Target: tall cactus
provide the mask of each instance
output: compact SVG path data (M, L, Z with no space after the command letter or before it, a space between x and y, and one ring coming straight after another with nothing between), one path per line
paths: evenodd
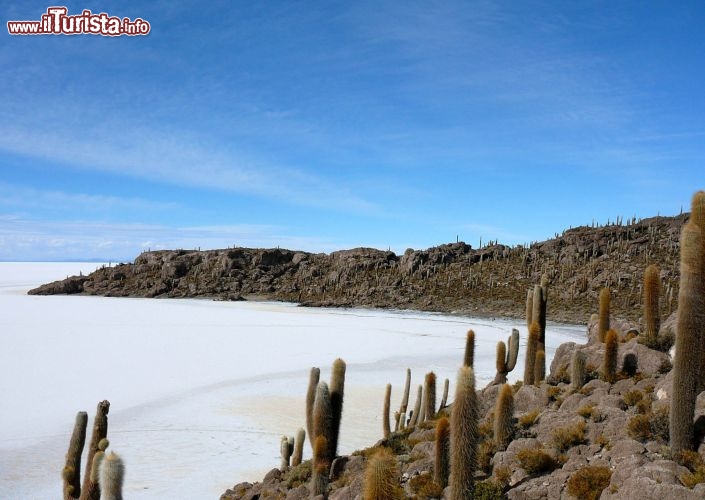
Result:
M110 405L109 401L105 400L98 403L93 428L91 439L87 453L86 469L80 499L83 500L100 500L100 489L98 484L92 480L91 471L93 461L95 453L100 451L99 445L101 441L107 437L108 425L108 414Z
M681 259L680 264L680 286L678 302L677 330L673 368L673 394L670 412L670 445L673 453L693 449L694 430L693 425L694 412L698 386L698 378L703 375L693 371L699 369L702 363L705 326L705 261L703 233L699 226L692 221L683 226L680 242Z
M122 500L122 492L124 477L124 465L122 460L116 453L112 452L101 460L100 469L100 500Z
M532 321L533 309L533 305L534 289L527 290L526 309L527 333Z
M474 330L470 329L467 333L466 339L466 343L464 355L464 366L473 366L474 361L475 339L475 334Z
M409 427L413 427L418 423L420 423L419 417L421 412L422 404L423 391L423 387L419 384L417 391L417 397L415 402L415 406L409 423Z
M575 351L572 358L571 367L571 386L573 390L577 391L584 385L586 376L586 364L587 356L581 351Z
M334 457L331 453L330 444L330 439L333 432L333 414L328 385L323 381L318 384L314 401L313 414L313 423L314 445L319 436L323 436L329 449L327 450L325 458L329 464Z
M605 381L612 383L615 381L616 375L618 352L618 337L616 331L610 328L605 335L605 350L602 369L602 376Z
M599 309L598 332L600 342L605 342L605 336L610 327L610 292L609 288L602 288L599 295Z
M316 393L320 378L320 369L317 367L312 367L310 371L309 383L306 398L306 429L309 437L311 448L313 449L315 437L313 431L313 410Z
M534 384L537 386L543 381L545 380L546 366L545 352L543 349L539 349L536 354L534 372Z
M645 327L645 340L648 346L655 346L660 326L659 300L660 294L660 270L654 263L646 268L644 275L643 294L643 312Z
M390 405L392 385L387 383L385 392L383 408L383 434L384 438L388 438L391 434L390 423Z
M532 321L538 323L539 327L538 348L545 350L546 313L547 307L548 279L546 275L542 275L541 284L534 287Z
M399 470L396 459L392 452L387 448L379 448L370 458L365 469L363 484L362 500L395 500L403 497L402 491L399 485Z
M328 452L329 446L326 437L322 435L317 435L314 441L312 465L311 492L312 497L322 495L327 499L328 480L331 462L328 456Z
M436 376L434 372L430 372L426 374L424 382L425 387L424 391L425 395L424 401L425 407L423 412L425 416L425 420L431 420L435 417L436 395Z
M331 374L330 393L333 422L332 432L329 443L331 451L331 460L337 456L337 451L340 427L341 422L343 405L346 364L342 359L339 358L334 361Z
M434 481L443 488L447 487L450 470L450 423L447 417L442 417L437 421L435 435L435 453L434 476Z
M702 251L701 262L703 262L703 275L705 275L705 191L700 190L693 195L691 207L691 215L690 220L700 228L701 232L701 245ZM705 347L703 351L700 355L700 365L697 373L700 374L696 377L697 381L697 394L705 390Z
M507 382L507 376L515 367L518 356L519 342L519 331L513 327L512 333L509 337L506 346L503 341L498 341L496 355L496 366L497 374L492 384L502 384ZM507 353L507 345L509 351Z
M538 323L534 321L529 329L529 334L527 342L527 346L525 364L525 368L523 382L524 385L533 385L534 382L535 372L536 354L538 349L538 343L540 331L540 327Z
M63 492L64 500L73 500L80 497L81 489L81 481L80 477L81 465L81 458L85 442L87 423L87 412L78 412L76 416L74 428L71 438L68 451L66 455L66 464L63 470L62 474L64 485Z
M478 422L479 409L477 395L475 389L475 380L473 368L464 366L459 371L454 404L451 416L451 471L449 483L451 489L450 498L457 500L472 500L474 488L474 475L477 465L477 447L479 435Z
M497 445L502 449L506 449L506 447L512 439L514 434L514 423L513 419L514 407L514 401L512 387L508 384L504 384L498 394L496 401L494 415L494 439Z

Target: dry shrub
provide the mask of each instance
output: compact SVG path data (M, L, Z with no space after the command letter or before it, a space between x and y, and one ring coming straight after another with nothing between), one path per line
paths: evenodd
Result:
M525 429L531 427L535 423L537 419L539 414L539 410L534 410L523 415L518 418L518 423L521 427Z
M597 500L600 496L603 490L609 485L612 473L608 467L594 466L587 466L578 470L571 475L567 483L567 490L569 494L582 500Z
M558 465L554 458L544 451L540 449L525 449L518 452L516 456L520 465L528 474L535 475L553 471Z
M487 481L477 482L474 486L474 500L502 500L504 496L502 487L493 481L489 480Z
M629 406L634 406L644 398L644 394L638 390L633 390L623 395L623 399L625 403Z
M312 460L307 460L296 466L291 468L285 473L284 482L288 488L292 489L306 483L310 480L312 473Z
M413 476L409 481L409 486L414 494L415 493L419 499L441 498L444 489L434 481L432 473L423 473Z
M586 425L584 421L581 421L574 425L554 429L552 436L554 445L558 451L566 451L575 445L584 444L586 441L585 433L586 429Z
M511 479L512 471L510 467L506 465L502 465L494 468L493 473L494 477L498 484L502 486L503 488L509 485L510 479Z
M491 469L491 460L497 451L497 447L496 443L492 440L486 440L481 443L478 447L477 460L478 468L485 472L489 473Z

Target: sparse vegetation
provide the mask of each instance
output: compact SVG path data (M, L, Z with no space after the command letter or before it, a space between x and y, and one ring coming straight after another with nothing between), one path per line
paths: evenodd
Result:
M562 452L567 450L576 445L583 444L586 442L586 438L585 434L586 430L586 425L584 421L581 421L573 425L554 429L553 434L552 432L553 443L557 450Z
M521 467L530 475L539 475L554 470L558 465L554 458L543 450L541 449L525 449L517 452L517 459Z
M608 467L598 466L588 466L578 470L571 475L567 484L567 490L569 494L582 500L597 500L600 496L603 490L609 485L612 473Z

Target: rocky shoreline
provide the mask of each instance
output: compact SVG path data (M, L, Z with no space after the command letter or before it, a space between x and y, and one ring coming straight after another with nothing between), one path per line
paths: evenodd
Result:
M639 321L642 271L654 261L660 265L665 298L661 313L667 315L677 308L678 258L678 236L688 214L674 217L658 217L599 227L580 227L567 230L550 240L512 248L492 241L477 250L462 242L442 245L425 250L408 250L401 256L389 251L363 248L318 254L290 250L234 248L208 251L168 250L143 252L131 263L101 268L87 276L76 276L37 287L30 294L77 294L128 297L209 298L220 300L243 300L251 296L318 307L367 307L456 313L477 316L522 317L526 291L546 275L548 280L551 305L548 320L584 325L596 307L598 291L607 285L613 292L613 312L634 321Z

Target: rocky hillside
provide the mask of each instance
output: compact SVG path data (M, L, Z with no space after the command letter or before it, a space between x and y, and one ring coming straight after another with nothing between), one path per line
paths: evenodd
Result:
M599 227L580 227L567 230L553 239L524 246L511 247L493 242L477 250L464 243L447 244L425 250L408 250L401 256L392 252L363 248L320 254L277 249L255 249L237 248L207 251L172 250L144 252L133 263L102 268L87 276L79 276L41 286L29 294L77 294L152 297L198 297L233 300L253 297L297 302L313 306L344 306L394 308L514 317L523 315L526 291L546 275L549 281L549 320L585 323L597 307L599 289L605 286L612 288L612 311L634 321L639 319L643 271L650 263L660 265L664 299L662 313L667 314L676 308L678 273L678 239L681 227L688 218L686 214L674 217L658 217Z
M502 427L508 438L502 444L498 441L494 424L496 403L503 386L492 384L477 391L480 420L477 436L479 444L474 486L476 499L542 500L547 499L576 500L652 500L675 499L692 500L705 498L705 392L698 397L696 408L696 437L700 445L698 451L672 454L668 446L672 380L670 355L642 345L634 335L637 324L614 318L611 323L618 334L617 377L609 381L600 373L606 347L597 336L597 317L588 324L586 345L564 344L556 352L547 381L532 385L515 384L509 391L514 397L509 429ZM334 460L330 468L327 498L331 500L354 500L365 498L371 459L380 449L392 450L392 467L384 473L392 486L385 498L414 499L452 498L450 489L441 487L435 478L438 418L453 413L452 404L440 410L438 415L422 423L391 434L371 447ZM239 483L222 494L221 500L271 498L285 500L324 499L311 496L311 459L295 467L271 470L260 483ZM577 349L585 354L587 381L582 385L569 383L571 358ZM674 315L662 324L661 335L673 335Z

